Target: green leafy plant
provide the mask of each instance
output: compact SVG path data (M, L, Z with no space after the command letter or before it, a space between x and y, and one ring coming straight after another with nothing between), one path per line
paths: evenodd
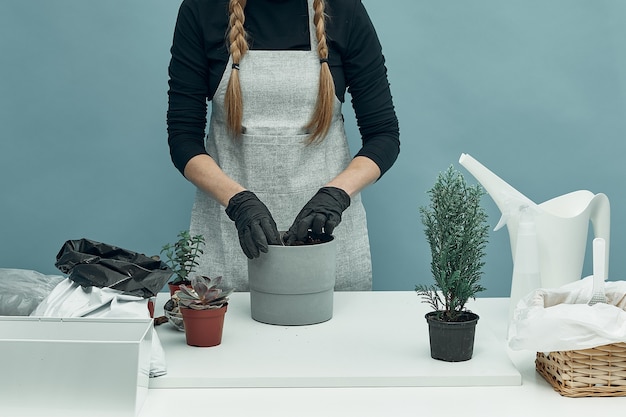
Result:
M177 236L179 239L173 244L169 243L163 246L160 253L167 258L166 264L171 268L175 275L174 279L170 282L173 284L189 283L191 275L199 264L197 260L203 252L202 248L205 243L204 235L197 235L191 236L189 230L182 230Z
M480 203L485 192L480 185L468 186L462 174L451 166L444 172L439 174L433 186L428 192L430 199L430 204L419 208L425 235L431 250L431 272L435 283L431 285L417 284L414 291L437 312L439 320L448 321L461 321L467 299L475 299L476 294L484 290L480 283L488 235L487 215Z
M184 284L180 285L180 289L175 294L180 308L189 308L197 310L212 309L220 308L228 303L228 296L235 290L218 288L222 280L221 276L211 278L206 276L196 275L191 278L191 288Z

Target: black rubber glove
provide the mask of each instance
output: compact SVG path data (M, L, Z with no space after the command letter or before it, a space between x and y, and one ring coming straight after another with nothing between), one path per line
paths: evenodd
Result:
M310 229L313 234L324 234L331 235L336 226L340 223L343 211L350 206L350 197L344 190L334 187L323 187L312 197L302 209L289 229L284 238L285 244L290 245L297 241L303 241L308 235Z
M252 192L248 191L242 191L233 196L229 201L226 212L230 219L234 221L237 229L241 247L246 256L251 259L259 257L261 252L267 253L269 244L281 245L280 236L275 222L271 214L265 204L259 200L257 196Z

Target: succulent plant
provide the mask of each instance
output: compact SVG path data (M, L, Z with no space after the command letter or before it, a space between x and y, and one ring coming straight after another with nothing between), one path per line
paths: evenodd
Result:
M212 309L220 308L228 303L228 296L235 290L231 289L223 289L218 287L222 281L222 276L212 278L200 275L196 275L191 278L191 288L182 283L179 290L175 293L180 308L189 308L197 310Z
M197 235L191 236L189 230L182 230L177 236L179 239L173 244L167 244L162 247L161 252L167 259L166 263L172 270L175 274L175 278L171 282L171 284L177 284L189 282L189 278L191 274L199 264L197 260L199 256L203 253L202 247L205 245L204 235Z

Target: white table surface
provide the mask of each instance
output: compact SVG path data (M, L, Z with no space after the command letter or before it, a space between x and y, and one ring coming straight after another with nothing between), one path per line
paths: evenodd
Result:
M227 315L222 346L210 348L197 348L186 346L183 333L171 329L169 325L158 330L168 364L168 376L154 379L139 417L201 414L227 416L412 416L437 414L443 416L564 416L622 415L626 409L626 398L568 398L560 396L534 369L534 352L515 352L508 349L505 341L508 298L479 298L468 306L480 316L474 358L467 363L447 364L429 358L427 326L422 314L429 308L420 302L414 292L374 292L370 293L336 293L334 318L325 324L289 328L258 323L249 318L248 293L233 294ZM343 349L346 342L351 350L371 333L365 319L374 312L360 311L371 300L378 301L372 304L396 317L382 331L387 339L375 342L375 349L366 346L348 356ZM295 353L277 349L282 343L284 347L305 349L309 356L313 345L323 360L306 363L313 366L304 367L295 360ZM448 364L462 369L427 382L434 366L444 371ZM484 368L489 361L496 364L489 377L472 377L471 371ZM335 333L343 329L359 310L363 321L351 324L352 334ZM414 371L420 367L401 368L411 359L430 370L421 373ZM370 356L377 365L366 373L359 365ZM324 386L333 370L340 369L332 386ZM162 305L167 296L159 296L155 314L162 314ZM322 333L334 335L331 341L318 340ZM344 358L330 366L323 363L330 358ZM384 361L391 361L387 374L380 365ZM285 369L275 363L285 358L288 365ZM230 370L230 379L221 377L222 370ZM260 357L266 357L265 363L255 364ZM163 388L176 385L182 388Z

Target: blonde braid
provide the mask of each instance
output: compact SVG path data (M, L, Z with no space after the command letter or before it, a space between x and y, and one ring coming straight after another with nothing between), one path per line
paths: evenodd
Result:
M315 110L313 115L307 126L311 133L308 140L309 144L322 141L328 132L332 120L335 92L334 83L328 62L329 51L327 47L325 21L326 17L325 12L325 0L314 0L314 22L318 44L317 50L321 65L318 94Z
M229 28L228 32L229 50L232 57L233 66L227 87L225 98L225 104L228 130L236 137L240 136L242 128L243 110L243 102L239 74L239 65L243 57L249 48L246 38L246 33L244 27L244 23L245 19L244 10L247 0L229 0Z

